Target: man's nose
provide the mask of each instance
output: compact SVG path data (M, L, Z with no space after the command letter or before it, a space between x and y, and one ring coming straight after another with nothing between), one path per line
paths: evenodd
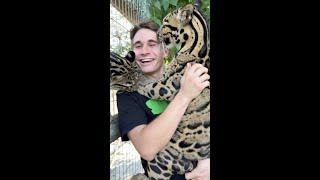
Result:
M149 52L149 47L147 45L143 45L142 49L142 53L145 54Z

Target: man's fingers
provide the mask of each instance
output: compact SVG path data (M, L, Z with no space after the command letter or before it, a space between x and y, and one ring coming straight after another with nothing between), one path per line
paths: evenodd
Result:
M185 73L189 71L191 66L191 64L189 63L187 63L187 67L186 68Z
M199 77L200 81L201 82L202 82L206 81L210 79L210 75L206 74L204 74Z
M204 66L198 63L194 63L196 64L192 64L191 68L190 66L190 71L193 72L197 71L197 69L201 68Z
M188 180L195 178L198 176L196 172L197 171L192 171L190 172L185 174L185 178Z
M188 173L186 173L184 177L187 179L196 179L200 177L199 171L196 167L194 170Z
M206 81L202 83L202 86L203 88L208 87L210 86L210 82L208 81Z
M208 68L204 67L199 67L201 68L196 69L195 74L197 76L199 76L205 73L208 73Z

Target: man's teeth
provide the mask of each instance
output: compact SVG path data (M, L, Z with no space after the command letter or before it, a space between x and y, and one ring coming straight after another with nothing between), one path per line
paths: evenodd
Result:
M151 59L142 59L141 62L143 62L144 63L145 62L149 62L153 60Z

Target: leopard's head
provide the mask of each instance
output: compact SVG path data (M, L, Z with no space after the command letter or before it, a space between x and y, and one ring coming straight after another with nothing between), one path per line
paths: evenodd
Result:
M189 23L190 22L192 18L193 12L195 8L192 4L188 4L184 6L175 10L170 13L163 19L163 23L159 30L158 34L160 41L163 41L166 45L166 46L170 48L172 44L180 44L186 41L182 34L186 31L190 31L187 29L192 27L188 27Z
M135 71L137 67L134 60L135 60L135 55L133 51L129 51L127 55L124 57L122 57L117 54L113 52L110 52L110 88L112 89L126 91L131 91L131 89L136 83L136 79L133 72Z

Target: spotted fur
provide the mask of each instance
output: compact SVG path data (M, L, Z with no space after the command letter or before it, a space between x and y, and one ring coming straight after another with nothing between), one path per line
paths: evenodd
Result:
M210 87L204 89L200 95L194 99L188 107L176 131L168 144L157 154L155 159L149 163L148 173L151 179L170 179L173 173L184 174L194 169L198 161L210 157ZM194 62L202 64L209 69L209 52L210 50L207 25L205 20L199 11L193 5L189 4L170 13L163 19L163 23L158 37L169 47L175 44L181 45L181 48L178 52L175 58L167 68L163 80L159 84L164 84L161 86L154 86L158 88L159 93L161 88L164 93L158 95L157 99L164 99L171 100L178 91L180 86L179 85L180 80L186 68L187 62ZM150 96L147 91L148 87L138 92L152 98L156 97ZM155 85L150 83L149 87L153 86Z

